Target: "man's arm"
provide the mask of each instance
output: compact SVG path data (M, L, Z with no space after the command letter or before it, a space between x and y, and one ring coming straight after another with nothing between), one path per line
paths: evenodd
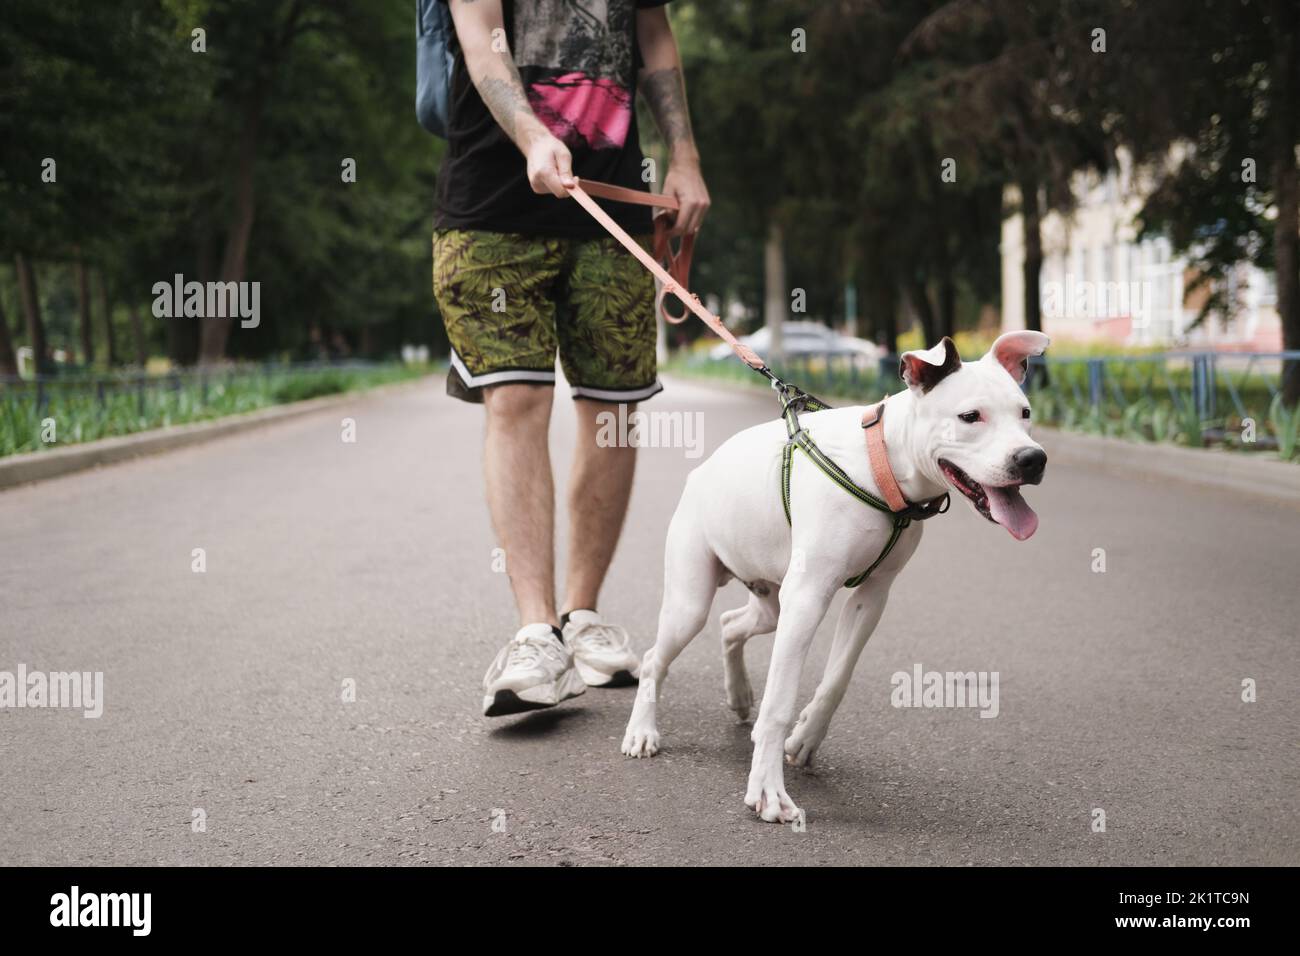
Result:
M664 181L663 192L678 199L680 204L672 232L676 234L697 232L711 202L701 174L699 156L692 132L678 48L667 17L666 7L637 10L637 33L644 67L639 76L639 88L649 107L669 150L669 169Z
M527 176L534 191L567 198L567 187L576 185L570 151L538 119L531 108L506 40L501 0L451 0L451 13L468 72L480 96L499 125L525 156L527 163Z

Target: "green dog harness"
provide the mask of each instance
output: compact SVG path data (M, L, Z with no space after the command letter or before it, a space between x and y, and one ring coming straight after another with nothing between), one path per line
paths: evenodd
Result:
M792 525L790 498L790 483L795 448L799 449L816 468L845 491L864 504L891 516L891 533L880 554L870 566L844 583L845 587L854 588L863 582L891 553L903 531L915 520L924 520L947 511L950 502L948 493L923 503L907 503L897 486L884 454L883 433L883 401L864 413L863 428L879 430L875 436L868 432L869 457L879 484L892 484L892 496L902 507L896 507L858 485L846 472L820 450L798 419L799 413L826 410L832 407L801 390L772 377L772 386L779 392L788 435L782 454L781 497L787 523Z

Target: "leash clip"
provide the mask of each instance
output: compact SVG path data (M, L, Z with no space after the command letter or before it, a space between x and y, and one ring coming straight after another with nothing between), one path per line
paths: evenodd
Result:
M949 510L951 501L950 494L946 492L941 496L923 503L911 503L906 509L897 513L909 520L925 520L931 517L944 514Z

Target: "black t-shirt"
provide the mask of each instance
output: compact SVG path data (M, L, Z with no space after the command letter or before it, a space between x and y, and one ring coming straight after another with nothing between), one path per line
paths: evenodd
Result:
M544 125L572 151L574 176L645 190L634 100L637 73L642 64L636 34L636 9L662 6L669 0L502 0L507 38L531 106ZM472 83L457 44L452 74L447 154L439 179L436 226L557 237L599 237L607 234L574 200L535 194L527 180L525 158L494 119ZM634 235L651 232L651 213L647 207L601 201L614 220Z

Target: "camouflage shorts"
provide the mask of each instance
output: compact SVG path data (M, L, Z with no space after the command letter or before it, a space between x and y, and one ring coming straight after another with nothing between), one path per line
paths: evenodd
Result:
M469 401L482 402L482 388L503 383L554 384L556 352L574 397L614 402L631 402L648 398L662 389L657 379L654 283L648 272L613 239L563 239L469 230L435 230L433 242L433 290L452 346L448 393Z

